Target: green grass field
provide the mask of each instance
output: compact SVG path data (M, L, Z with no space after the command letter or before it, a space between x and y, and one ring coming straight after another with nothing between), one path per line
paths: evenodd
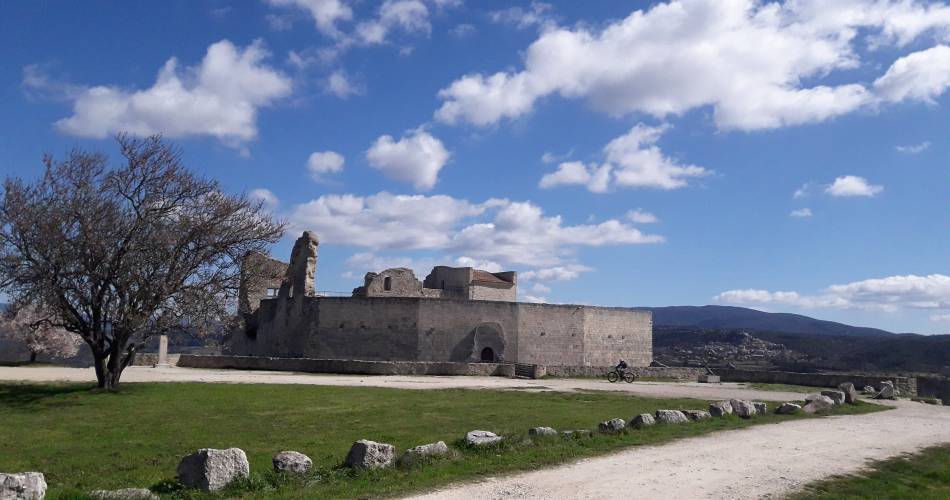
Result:
M821 387L805 386L785 384L759 383L746 383L746 387L757 390L777 391L784 392L793 392L805 394L814 393L818 393L823 390L829 390L833 388Z
M176 467L180 457L202 447L245 449L251 464L252 478L223 495L257 498L325 498L382 496L438 486L457 480L508 471L534 468L631 446L651 444L713 431L807 417L768 415L747 421L732 417L674 426L658 426L646 430L574 440L555 438L531 443L524 438L529 427L545 425L561 429L592 429L602 420L617 417L626 419L662 408L705 408L707 402L683 399L645 399L617 393L532 393L509 391L442 390L409 390L291 385L191 384L126 384L119 393L94 392L87 385L0 385L0 472L43 471L51 488L48 498L78 498L77 493L99 488L150 487L169 497L203 497L173 487ZM394 444L398 450L442 439L453 446L468 430L481 429L516 437L497 450L459 450L455 457L415 468L355 473L338 468L353 441L363 438ZM270 474L272 455L283 450L301 451L313 458L315 471L310 477L291 479ZM839 408L836 413L865 413L882 408L866 404Z
M918 500L944 500L950 498L950 444L926 449L919 454L878 462L867 472L859 475L835 477L808 485L803 493L793 496L792 500L809 500L813 499L836 500L851 500L875 498Z

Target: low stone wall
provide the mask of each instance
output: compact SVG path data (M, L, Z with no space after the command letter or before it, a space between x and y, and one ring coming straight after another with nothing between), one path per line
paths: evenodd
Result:
M299 358L284 358L245 356L201 355L182 355L176 366L193 368L291 371L313 373L359 374L368 375L442 375L465 376L495 376L514 377L514 366L510 364L490 363L421 362L407 361L373 361Z
M935 397L941 399L945 405L950 406L950 379L935 377L917 376L917 395L923 397Z
M132 366L155 366L158 362L158 353L136 353ZM177 366L180 355L178 354L168 354L168 364L171 366Z
M705 368L677 367L632 367L627 369L638 377L643 377L667 379L681 381L697 381L700 374L706 373ZM607 372L613 369L613 367L567 366L545 366L547 376L562 377L601 377L605 376Z
M837 373L805 373L774 371L735 370L725 369L716 369L715 371L724 382L745 382L783 384L835 388L840 384L846 382L852 382L859 390L865 386L872 386L877 389L882 381L891 380L900 391L902 396L917 396L917 379L913 377L901 377L885 375L876 375Z

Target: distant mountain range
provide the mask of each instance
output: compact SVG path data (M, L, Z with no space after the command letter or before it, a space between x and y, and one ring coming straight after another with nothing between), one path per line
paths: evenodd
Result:
M701 329L735 330L740 329L761 332L778 332L817 335L859 337L894 335L894 333L879 329L853 326L835 322L821 320L801 315L785 313L770 313L747 308L728 306L707 305L705 306L673 306L648 308L654 313L654 325L661 327L689 327Z

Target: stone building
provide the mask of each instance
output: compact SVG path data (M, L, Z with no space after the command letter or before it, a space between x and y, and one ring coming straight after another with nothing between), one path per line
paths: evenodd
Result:
M423 281L418 280L411 269L397 268L365 274L363 286L356 288L351 297L324 297L317 294L314 282L319 241L313 232L305 232L295 243L289 265L265 258L251 259L239 300L246 327L231 336L230 350L233 355L400 361L512 362L558 366L612 366L622 357L632 366L648 366L652 360L652 312L630 308L522 303L517 302L517 276L515 272L493 273L470 268L435 267Z

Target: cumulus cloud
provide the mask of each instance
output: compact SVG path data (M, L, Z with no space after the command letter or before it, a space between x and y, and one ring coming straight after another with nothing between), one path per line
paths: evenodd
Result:
M946 321L946 322L950 322L950 314L935 314L930 316L931 321L937 322Z
M625 216L629 220L635 223L645 224L658 222L659 220L656 215L638 208L639 209L628 211Z
M486 261L508 266L515 265L556 269L543 274L553 278L555 272L580 274L583 270L577 267L556 268L579 247L650 244L663 242L663 236L646 234L631 226L614 219L596 223L573 225L565 224L560 216L546 216L541 208L529 202L489 199L479 204L443 195L395 195L384 192L365 197L348 194L323 196L293 208L289 219L296 229L315 229L324 241L337 245L353 245L373 250L436 250L466 258L461 261L486 265Z
M689 178L706 176L711 172L699 166L688 164L683 164L664 154L656 144L660 137L669 127L665 125L652 127L639 123L627 133L610 141L603 149L605 161L602 165L588 164L576 161L561 163L556 171L544 175L538 185L542 188L549 188L561 185L585 185L589 191L599 193L606 192L611 184L622 187L672 189L686 187Z
M518 276L525 281L568 281L576 279L583 273L592 271L594 268L578 264L570 264L566 265L530 270L522 273Z
M412 183L416 189L421 191L430 190L436 183L439 172L449 159L450 154L441 141L423 130L417 129L396 141L391 135L384 135L378 138L366 153L366 157L372 167L379 170L389 177L398 180Z
M341 36L341 33L337 26L337 22L347 21L353 18L353 14L352 9L344 2L340 0L265 0L271 5L279 7L292 7L306 11L312 18L315 24L317 30L326 35L335 38ZM282 19L278 17L275 19Z
M343 70L336 70L327 77L325 87L326 92L342 99L346 99L352 95L358 95L363 93L363 88L353 82Z
M374 19L361 22L356 26L355 33L359 42L369 45L384 43L390 31L397 28L407 33L420 32L427 34L431 32L431 25L429 21L429 10L421 0L387 0L379 7L378 16Z
M942 44L934 47L907 55L896 60L883 76L874 81L874 88L877 94L886 101L895 102L906 100L913 100L934 103L935 98L945 92L950 85L950 47Z
M775 304L806 308L864 309L888 311L893 312L902 308L942 310L950 309L950 275L932 274L927 276L902 275L879 278L829 286L820 293L809 295L791 291L780 291L776 292L754 289L741 289L725 291L713 298L719 302L738 304Z
M513 25L519 29L523 29L537 26L544 27L553 25L555 21L553 14L553 9L551 5L543 2L532 1L528 8L524 8L517 6L489 12L489 19L495 23Z
M831 75L862 65L856 45L865 40L869 49L885 46L903 47L927 32L947 39L950 22L950 7L913 1L857 0L829 2L803 0L780 3L749 0L675 0L635 12L598 30L585 25L546 28L526 50L521 70L465 74L438 93L443 102L434 117L449 124L465 122L481 127L528 114L538 100L549 95L585 100L594 108L614 116L645 112L660 119L710 105L718 129L757 130L819 122L877 104L882 99L893 102L907 98L927 100L944 91L948 82L945 49L941 46L904 57L869 88L863 82L842 82Z
M307 163L307 168L314 180L320 182L325 180L326 175L340 173L343 169L345 158L341 155L333 151L324 151L320 152L313 152L309 157Z
M264 188L258 188L251 191L248 195L251 200L257 201L261 202L264 207L272 211L276 209L279 205L279 198L271 191Z
M833 183L825 188L825 192L836 197L872 197L878 194L884 190L883 186L870 184L865 178L851 175L837 177Z
M895 148L898 152L908 154L918 154L928 149L931 145L929 141L925 141L918 144L913 145L899 146L895 146Z
M811 183L805 183L793 193L793 198L798 199L803 198L809 196L811 189Z
M291 80L283 74L263 64L268 55L261 42L257 41L242 49L225 40L210 45L200 65L179 70L177 58L170 58L159 72L156 82L149 89L129 90L114 86L97 86L85 88L73 96L73 115L55 122L56 127L64 133L82 137L103 138L123 131L138 135L163 134L169 137L200 135L213 136L233 146L257 137L256 119L258 110L291 93Z
M814 216L811 209L807 207L799 209L795 209L790 212L789 216L795 218L806 218Z

